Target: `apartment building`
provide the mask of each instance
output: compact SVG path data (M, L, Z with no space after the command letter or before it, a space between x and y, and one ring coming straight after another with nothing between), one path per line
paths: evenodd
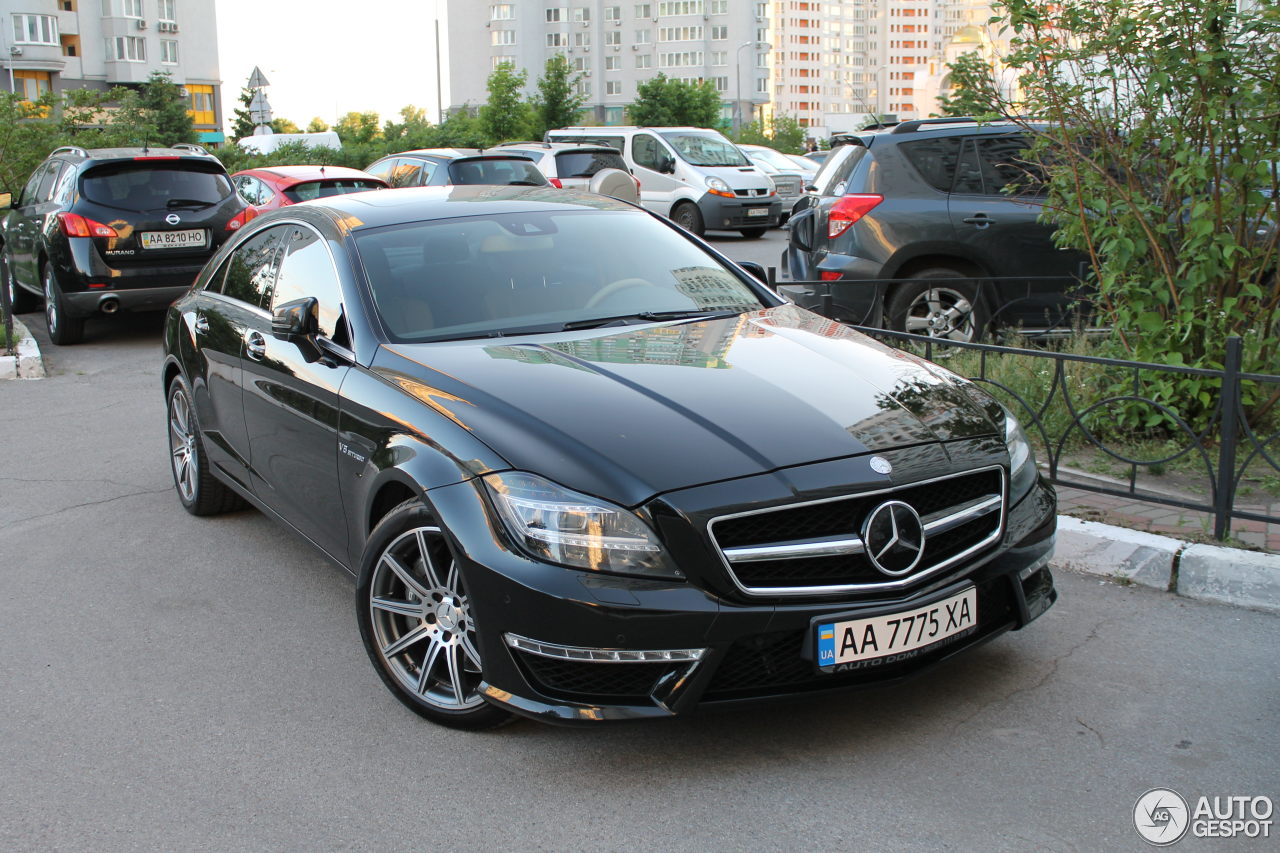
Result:
M223 141L214 0L0 0L0 59L3 84L8 90L34 98L44 93L83 88L104 89L143 83L154 71L166 72L186 91L195 128L202 142L216 144Z
M638 84L662 72L671 78L712 81L721 94L723 115L727 121L749 121L770 98L770 3L747 0L657 0L637 3L612 0L510 0L483 5L465 0L447 0L448 94L449 109L480 105L487 100L486 79L504 61L528 72L530 94L549 57L563 53L582 75L579 84L586 111L602 124L626 124L625 107L636 99Z

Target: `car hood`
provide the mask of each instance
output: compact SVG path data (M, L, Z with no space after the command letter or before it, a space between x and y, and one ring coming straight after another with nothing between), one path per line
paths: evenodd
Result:
M569 487L632 507L665 491L828 459L996 433L998 429L961 378L791 304L733 317L516 338L505 344L490 340L386 345L376 355L373 370L473 433L515 468L535 472Z

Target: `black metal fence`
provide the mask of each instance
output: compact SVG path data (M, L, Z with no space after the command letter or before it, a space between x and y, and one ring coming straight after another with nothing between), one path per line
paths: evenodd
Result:
M850 324L853 328L898 347L914 350L927 359L947 361L949 354L965 351L978 353L978 368L970 380L999 389L1027 430L1040 438L1050 481L1056 485L1213 515L1214 538L1227 539L1234 519L1280 524L1280 515L1266 506L1259 510L1239 506L1237 500L1246 471L1270 468L1280 478L1280 430L1260 433L1249 420L1244 391L1248 387L1254 399L1267 399L1280 392L1280 375L1247 373L1242 370L1243 342L1238 336L1227 339L1225 365L1219 370L1129 361L1049 350L1024 348L888 330L872 326ZM1163 456L1143 459L1135 458L1108 436L1117 432L1091 426L1116 407L1145 406L1158 413L1168 435ZM1192 417L1144 393L1146 386L1163 376L1202 377L1213 404L1195 418L1198 428L1191 426ZM1203 473L1206 498L1155 492L1138 484L1139 470L1156 471L1188 458ZM1081 439L1128 472L1123 487L1063 470L1063 457ZM1013 356L1046 364L1044 396L1036 402L991 374L995 360ZM1068 368L1089 363L1112 378L1107 384L1114 389L1116 375L1125 376L1126 391L1084 401L1070 388ZM802 286L840 286L841 282L782 282ZM818 309L831 307L834 298L818 301ZM987 318L1000 315L996 306Z

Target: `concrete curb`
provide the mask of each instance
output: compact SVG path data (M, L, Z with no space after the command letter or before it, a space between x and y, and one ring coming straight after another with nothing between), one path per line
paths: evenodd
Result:
M37 343L25 326L15 317L13 321L13 329L18 341L15 356L0 356L0 380L11 379L38 379L46 376L42 357Z
M1223 547L1196 544L1173 538L1059 515L1057 545L1052 562L1055 566L1176 593L1187 597L1280 613L1280 555Z

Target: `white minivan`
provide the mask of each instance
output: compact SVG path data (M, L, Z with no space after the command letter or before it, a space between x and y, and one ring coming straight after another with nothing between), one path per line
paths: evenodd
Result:
M762 237L769 228L779 224L782 205L771 179L754 165L732 143L716 130L690 127L567 127L546 132L546 141L610 145L620 151L640 184L641 205L650 210L665 215L687 230L701 236L706 230L738 231L747 238Z

